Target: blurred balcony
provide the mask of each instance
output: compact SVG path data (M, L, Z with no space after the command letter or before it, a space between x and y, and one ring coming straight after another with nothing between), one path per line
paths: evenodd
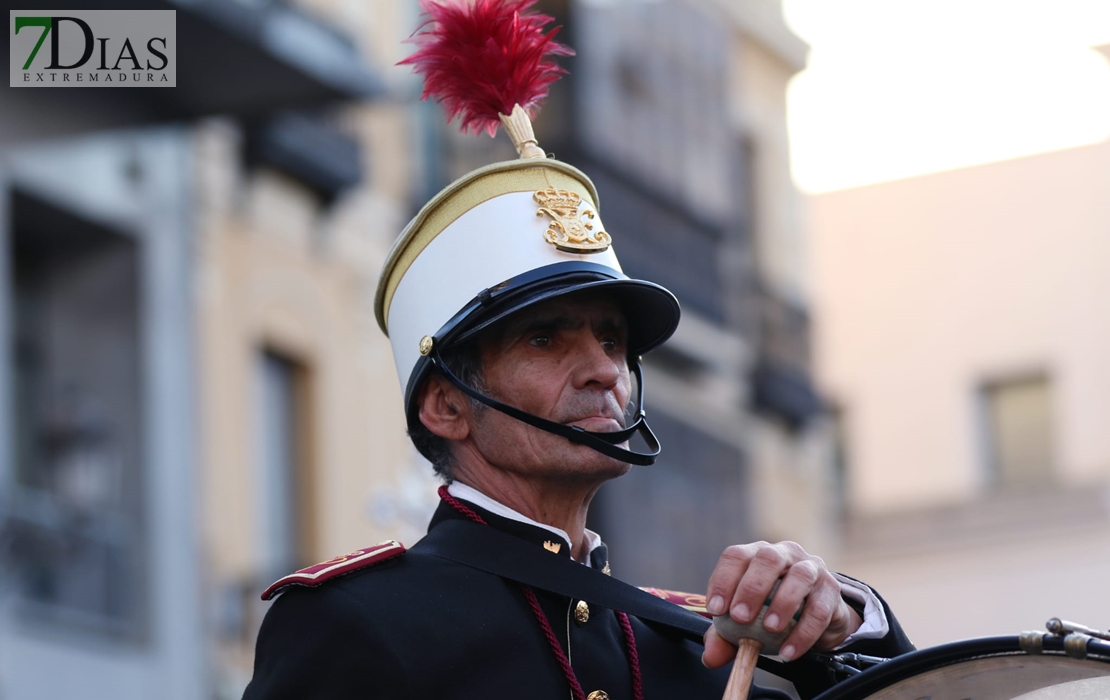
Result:
M353 41L337 29L282 2L249 2L210 0L86 0L80 3L15 2L4 0L4 10L28 10L37 5L52 11L66 8L84 10L173 10L177 12L177 88L168 89L143 89L107 87L92 89L22 89L15 100L10 92L0 124L0 146L36 139L132 126L188 120L219 114L241 119L259 119L280 110L301 109L346 100L369 98L384 91L381 81L360 56ZM5 33L0 51L7 53L10 37Z
M792 430L802 429L815 417L824 411L824 403L818 395L810 374L810 319L808 310L771 289L766 283L755 281L751 287L747 300L750 310L751 331L758 349L757 359L751 373L751 405L756 412L779 421Z

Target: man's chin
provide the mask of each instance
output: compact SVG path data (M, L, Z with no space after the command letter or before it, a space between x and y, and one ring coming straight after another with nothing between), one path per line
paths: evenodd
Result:
M590 447L583 445L576 445L575 451L576 463L575 472L589 478L601 480L609 480L626 474L630 470L631 465L616 458L610 457L599 452ZM628 449L628 442L618 445L622 448Z

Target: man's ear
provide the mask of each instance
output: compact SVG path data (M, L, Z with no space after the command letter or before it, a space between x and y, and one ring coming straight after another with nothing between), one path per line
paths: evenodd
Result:
M435 435L448 440L464 440L469 434L469 421L468 400L460 391L441 375L433 373L424 384L420 392L419 401L419 418L426 428Z

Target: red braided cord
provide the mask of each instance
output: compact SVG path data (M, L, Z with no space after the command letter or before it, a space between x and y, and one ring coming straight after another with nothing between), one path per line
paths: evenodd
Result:
M586 696L582 687L577 679L569 660L563 650L550 624L540 606L535 594L531 588L522 584L521 587L537 620L540 624L551 648L563 671L566 680L576 700L586 700Z
M521 588L560 666L576 700L587 700L584 691L577 679L566 655L562 648L533 591L521 583ZM472 521L484 525L488 524L483 518L448 492L447 485L439 488L438 493L442 500Z
M641 672L636 643L628 615L622 611L615 611L624 634L627 649L629 657L629 662L632 679L633 691L634 700L643 700L643 689Z
M450 494L446 485L441 485L437 492L440 498L459 513L462 514L472 521L482 525L488 524L481 516L455 497Z

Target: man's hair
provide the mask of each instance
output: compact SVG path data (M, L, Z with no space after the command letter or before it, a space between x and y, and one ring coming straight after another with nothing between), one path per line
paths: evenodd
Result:
M454 460L449 441L433 433L417 418L415 426L410 429L408 434L417 450L432 464L434 471L445 483L450 484L454 479L452 472ZM484 393L489 393L483 382L481 356L476 342L469 342L457 347L441 351L441 359L464 384ZM473 410L476 414L487 408L484 404L473 398L466 397L470 402ZM439 369L435 368L432 373L440 373Z

